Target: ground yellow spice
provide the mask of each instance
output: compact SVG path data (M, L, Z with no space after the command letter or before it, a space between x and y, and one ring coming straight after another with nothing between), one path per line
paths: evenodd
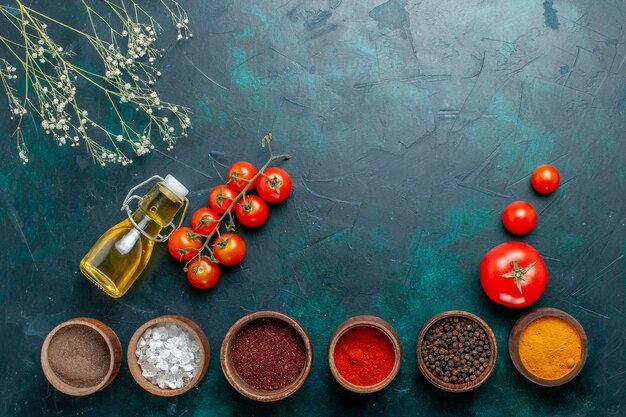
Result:
M537 377L547 380L559 380L575 369L581 359L582 343L579 333L572 325L565 320L557 317L543 317L535 320L526 327L520 336L519 349L519 355L522 363L527 370Z

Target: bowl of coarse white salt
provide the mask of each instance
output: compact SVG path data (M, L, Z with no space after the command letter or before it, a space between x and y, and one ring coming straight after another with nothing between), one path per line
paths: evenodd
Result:
M166 397L176 396L188 391L199 383L207 372L210 358L210 348L206 336L200 327L191 320L182 316L168 315L158 317L145 323L136 330L129 343L127 353L127 360L130 372L136 382L145 390L155 395Z

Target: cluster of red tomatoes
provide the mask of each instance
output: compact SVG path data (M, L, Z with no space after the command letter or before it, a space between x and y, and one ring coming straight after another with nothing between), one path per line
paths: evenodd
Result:
M490 250L483 258L480 268L480 279L482 287L489 298L498 303L511 307L525 307L535 302L543 293L547 284L548 276L547 268L538 251L526 243L514 241L510 241L499 245ZM530 203L523 201L517 201L508 205L504 210L502 216L503 225L510 233L522 235L530 232L535 226L537 219L537 214ZM560 182L560 175L557 169L551 165L546 164L536 168L531 177L531 185L539 194L550 194L556 190Z
M233 212L240 224L250 228L259 227L265 223L269 214L268 203L276 204L285 200L290 194L292 187L292 180L285 170L275 167L267 168L260 173L250 162L238 161L230 167L227 174L228 182L213 188L208 197L209 207L200 208L193 213L191 220L191 227L181 227L175 230L168 240L168 249L171 256L177 260L189 262L186 266L188 280L194 287L202 289L210 288L216 284L220 275L219 263L226 266L232 266L241 262L246 254L246 245L240 235L231 232L234 227ZM223 220L232 226L227 228L228 232L219 234ZM217 235L210 245L207 244L213 235ZM203 249L207 249L208 256L202 255ZM255 188L258 195L249 193Z

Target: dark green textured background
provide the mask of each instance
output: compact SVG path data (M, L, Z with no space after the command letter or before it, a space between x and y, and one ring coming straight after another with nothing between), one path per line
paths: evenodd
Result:
M0 151L1 222L0 305L2 309L2 416L272 416L321 415L556 416L626 416L625 306L626 194L626 67L625 4L620 0L534 1L324 1L182 1L190 15L194 39L174 45L169 29L160 42L167 48L158 89L165 99L189 105L194 113L192 134L169 153L154 152L128 168L99 169L84 153L50 145L40 131L30 131L31 164L19 167L10 136L13 126L3 116L0 127L5 144ZM315 348L314 367L304 387L289 399L272 405L247 401L228 386L214 354L206 378L188 394L170 400L143 392L130 376L124 361L118 378L106 390L86 398L71 398L57 392L46 382L39 365L39 349L47 333L58 323L77 316L92 316L112 326L125 346L138 325L161 314L181 314L194 320L205 330L215 355L229 326L247 312L268 308L293 314L309 332ZM83 254L105 229L123 218L118 210L129 187L154 174L173 174L189 187L193 209L205 205L209 190L220 182L229 164L241 158L261 164L266 158L257 141L266 130L274 132L276 152L289 152L295 157L282 165L294 176L294 195L272 211L268 223L257 232L242 231L249 249L242 265L223 271L219 285L207 292L194 291L164 247L156 247L151 264L132 290L121 300L109 299L79 274L78 265ZM508 331L524 311L501 308L485 298L478 280L478 263L489 248L512 238L501 227L500 214L506 204L518 198L532 202L540 216L534 232L522 238L541 251L551 274L545 294L535 305L562 308L580 321L589 335L589 361L578 378L564 387L549 390L532 385L515 371L506 352ZM463 396L438 392L416 371L414 341L426 319L445 309L465 309L483 317L496 332L500 353L495 373L481 389ZM351 315L377 314L394 324L404 343L403 367L395 381L383 393L361 398L344 391L331 377L325 357L328 338L336 326ZM554 195L540 196L531 191L528 178L534 166L553 162L562 173L562 185ZM37 2L33 5L86 29L78 1ZM110 117L104 98L95 94L85 104L103 119ZM83 55L87 46L66 34L63 44ZM150 6L164 24L164 13Z

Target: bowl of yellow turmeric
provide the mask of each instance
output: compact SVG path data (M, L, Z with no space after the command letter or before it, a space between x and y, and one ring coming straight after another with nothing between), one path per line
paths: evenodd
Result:
M586 333L578 321L570 315L561 310L553 308L540 308L524 315L516 322L511 331L509 338L509 354L514 365L521 374L529 380L539 385L549 387L560 386L574 379L581 371L587 358L588 346Z

